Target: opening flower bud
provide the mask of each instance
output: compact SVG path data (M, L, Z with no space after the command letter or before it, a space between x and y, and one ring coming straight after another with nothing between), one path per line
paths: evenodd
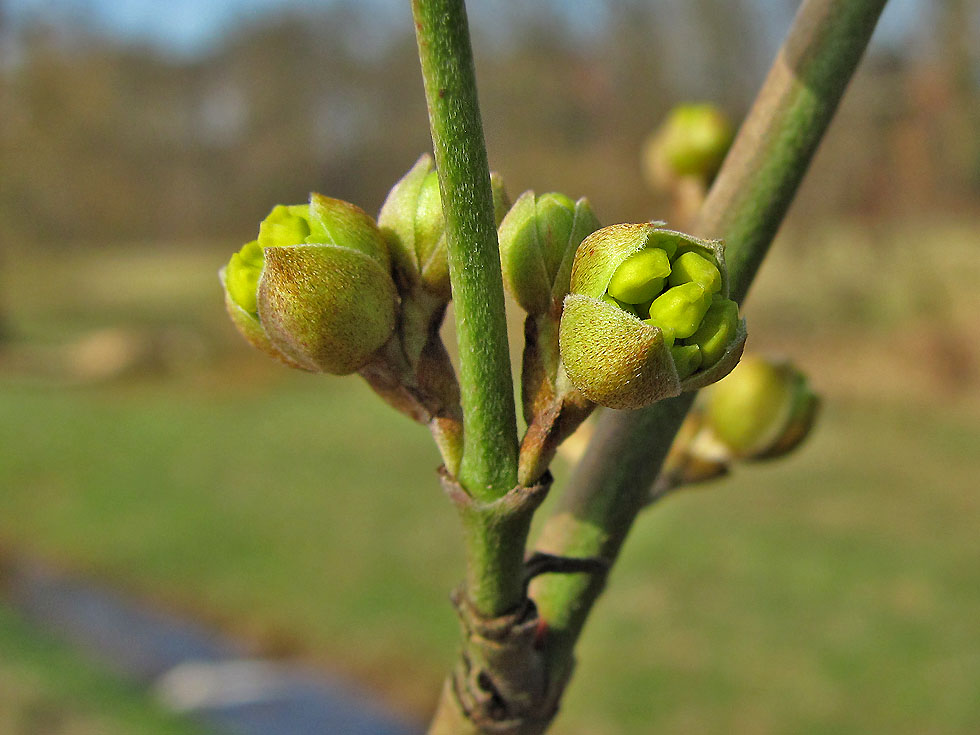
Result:
M794 448L804 439L813 423L819 401L810 389L804 375L788 363L770 361L757 356L744 358L727 378L711 388L706 411L706 421L716 438L730 449L735 456L751 458L771 457L783 454Z
M389 337L394 328L398 297L389 271L390 263L385 241L370 216L352 204L313 193L309 205L277 206L260 225L259 239L244 246L221 272L229 314L241 333L255 346L292 366L319 372L346 374L361 368Z
M520 196L498 227L502 271L505 285L517 302L530 314L540 314L552 311L557 315L563 298L568 292L572 263L576 249L585 237L598 229L599 224L587 200L583 198L575 202L563 194L551 193L536 196L530 190Z
M390 251L397 270L411 284L419 284L448 301L451 296L445 232L445 224L437 172L432 157L424 153L400 181L391 189L379 213L378 224ZM509 203L500 176L492 172L491 179L496 224L500 224Z
M727 300L727 278L722 244L667 230L655 223L616 225L601 229L584 240L577 250L572 269L569 296L565 299L559 333L561 356L570 381L591 401L613 408L636 408L719 380L737 363L745 340L744 322L738 322L736 303ZM719 306L711 312L716 299L731 306ZM736 324L729 328L732 306Z

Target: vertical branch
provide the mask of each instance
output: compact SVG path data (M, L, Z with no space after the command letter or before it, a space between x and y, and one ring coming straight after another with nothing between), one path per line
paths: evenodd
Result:
M413 0L412 5L446 225L448 254L459 346L464 435L459 481L474 498L490 501L501 497L516 485L518 444L512 379L507 341L503 290L488 164L479 109L465 7L462 0Z
M694 225L695 234L726 239L733 298L742 300L784 216L868 42L886 0L805 0L743 127L738 136ZM540 551L565 556L595 556L614 561L692 401L692 395L684 395L632 413L606 411L595 437L559 505L543 529L539 545ZM538 579L532 594L550 631L548 646L553 676L567 676L572 666L573 647L605 580L594 575L551 575Z

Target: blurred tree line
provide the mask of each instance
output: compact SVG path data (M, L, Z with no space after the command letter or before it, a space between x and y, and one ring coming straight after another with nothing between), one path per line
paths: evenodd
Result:
M274 202L303 201L311 189L354 201L374 213L389 187L430 144L410 22L378 41L368 12L349 2L330 4L316 14L286 15L233 29L208 55L186 59L111 39L65 23L4 24L0 60L0 236L5 241L52 248L110 241L216 238L244 241ZM527 188L589 195L604 222L656 218L667 210L642 182L638 154L644 137L673 104L692 99L714 99L738 119L746 110L796 5L792 1L694 0L686 4L607 0L594 27L577 25L559 12L560 4L496 2L475 17L477 63L491 164L504 175L513 196ZM980 190L980 64L976 8L967 0L945 0L915 49L877 46L858 78L810 177L798 216L813 217L839 213L876 216L970 210Z

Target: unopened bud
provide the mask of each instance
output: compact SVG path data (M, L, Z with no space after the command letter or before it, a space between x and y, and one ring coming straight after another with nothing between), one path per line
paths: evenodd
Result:
M528 190L518 198L498 228L502 271L505 285L517 302L530 314L541 314L551 311L558 312L563 298L568 293L571 268L576 249L585 237L598 229L599 224L587 200L582 198L575 202L563 194L549 193L538 196Z
M423 154L408 172L391 190L379 213L378 225L389 248L397 270L413 285L418 284L447 301L451 296L446 245L445 222L437 173L431 155ZM500 175L491 172L491 182L496 222L500 224L509 204Z
M623 302L637 305L653 301L663 290L665 279L671 272L671 266L667 252L660 248L646 248L626 258L613 274L607 289L608 294Z
M717 294L721 289L722 282L720 272L714 263L694 252L685 252L674 260L668 282L671 287L679 286L689 283L699 284L707 294Z
M651 135L644 147L643 158L647 176L657 187L668 188L680 178L695 177L709 183L717 172L732 142L734 132L732 124L720 109L711 104L687 104L678 106L671 110L664 122Z
M686 283L668 289L655 298L650 306L649 317L652 323L672 330L675 337L682 339L692 336L701 324L711 302L710 297L698 283Z
M743 359L730 376L710 389L706 411L706 422L715 437L738 457L755 459L778 456L796 447L807 435L813 424L819 403L817 396L810 389L804 375L790 364L783 362L773 362L756 356Z

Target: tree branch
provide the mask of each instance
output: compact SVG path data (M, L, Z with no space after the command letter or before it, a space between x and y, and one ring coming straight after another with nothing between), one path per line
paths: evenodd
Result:
M886 0L806 0L802 7L693 227L695 234L726 239L733 298L742 302L869 40ZM658 473L674 437L692 403L694 395L683 395L635 412L606 412L569 488L542 531L538 550L560 556L597 557L613 563ZM550 632L546 643L553 677L565 679L573 666L573 648L606 579L601 574L545 575L534 582L531 593Z

